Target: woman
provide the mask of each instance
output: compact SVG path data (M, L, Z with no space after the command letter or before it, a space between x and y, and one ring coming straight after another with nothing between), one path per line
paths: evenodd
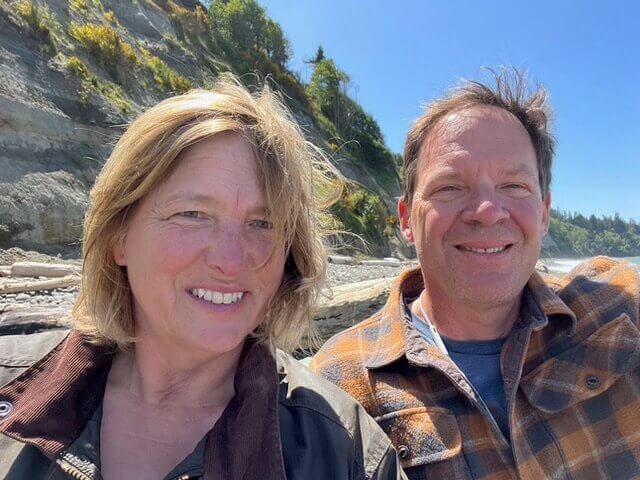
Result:
M9 360L0 363L0 421L0 477L12 479L67 478L102 479L283 479L398 478L396 457L389 441L356 403L277 349L292 350L308 328L312 305L325 276L324 252L317 233L318 192L330 192L328 169L275 96L266 89L254 96L233 80L220 81L212 92L196 91L164 101L138 118L121 138L94 185L83 237L84 263L82 286L73 311L75 327L62 342L59 333L0 338L0 353Z

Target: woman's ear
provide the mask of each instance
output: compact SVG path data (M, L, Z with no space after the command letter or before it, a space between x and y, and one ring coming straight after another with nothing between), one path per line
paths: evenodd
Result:
M115 239L112 248L112 252L113 258L116 264L120 266L127 266L126 257L126 252L124 244L125 240L125 236L124 233L119 233Z

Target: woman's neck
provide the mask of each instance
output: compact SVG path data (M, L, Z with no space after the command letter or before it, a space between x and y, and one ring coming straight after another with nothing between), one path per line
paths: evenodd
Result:
M197 357L179 352L170 352L153 342L145 342L142 338L132 349L118 354L114 360L109 380L112 386L123 393L128 393L133 399L148 405L173 407L213 407L227 404L234 394L234 378L243 345L233 351L218 355Z

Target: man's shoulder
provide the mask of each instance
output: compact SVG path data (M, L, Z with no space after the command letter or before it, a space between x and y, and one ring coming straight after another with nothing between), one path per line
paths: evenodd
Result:
M583 316L617 316L624 313L630 316L637 325L640 306L640 276L636 267L628 262L602 256L598 256L579 264L563 277L549 285L576 315L579 321Z
M367 358L371 355L373 346L384 332L382 326L382 311L379 311L369 318L335 335L325 342L321 349L314 355L309 365L311 370L336 384L340 384L346 373L340 371L346 369L351 370L363 368Z

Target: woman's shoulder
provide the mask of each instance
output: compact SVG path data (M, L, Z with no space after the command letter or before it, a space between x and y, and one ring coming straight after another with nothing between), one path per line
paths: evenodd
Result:
M24 335L0 335L0 386L3 386L26 370L52 350L65 339L70 330L49 330L41 332Z
M390 441L377 424L355 400L337 386L317 376L301 363L283 352L278 352L277 360L280 377L280 420L281 432L285 453L297 450L295 444L301 442L307 446L311 445L315 451L321 451L329 458L334 458L335 462L332 468L339 468L340 458L347 455L361 473L357 478L396 478L396 456ZM393 476L380 475L381 470L394 472Z

